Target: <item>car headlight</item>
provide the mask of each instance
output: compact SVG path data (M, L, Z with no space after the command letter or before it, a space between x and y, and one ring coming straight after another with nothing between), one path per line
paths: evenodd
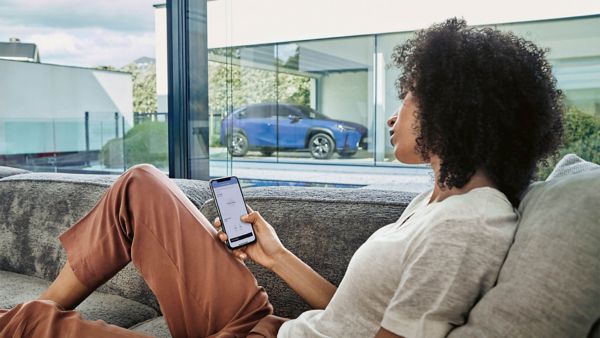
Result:
M341 124L338 124L336 127L338 130L342 132L347 131L352 131L356 130L356 128L349 126Z

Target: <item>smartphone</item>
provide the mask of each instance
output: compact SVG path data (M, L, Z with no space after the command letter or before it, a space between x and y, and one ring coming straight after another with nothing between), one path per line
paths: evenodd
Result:
M256 242L256 236L251 224L240 220L241 216L248 214L245 201L242 193L238 178L233 176L209 180L209 184L221 222L222 229L227 235L227 246L232 250Z

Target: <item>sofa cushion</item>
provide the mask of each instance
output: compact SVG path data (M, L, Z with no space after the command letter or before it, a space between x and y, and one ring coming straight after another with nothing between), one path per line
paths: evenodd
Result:
M94 206L117 176L110 175L61 174L51 173L29 173L0 179L0 244L0 270L12 271L53 281L66 259L66 255L57 237L87 213ZM122 296L151 306L159 310L155 297L130 263L114 277L99 289L99 291ZM201 181L174 179L176 183L197 207L210 197L207 182Z
M587 337L600 315L600 216L600 170L598 166L584 163L588 170L572 175L558 166L555 174L550 181L534 183L525 196L519 208L521 217L513 245L500 272L497 285L478 302L471 312L467 324L452 331L449 337ZM565 164L572 166L570 158Z
M118 296L99 292L94 292L83 302L77 307L77 311L81 313L82 317L89 320L102 320L108 323L124 327L129 327L137 323L156 317L159 313L154 309L141 303ZM35 299L49 286L50 282L39 278L4 271L0 271L0 284L2 287L2 292L0 292L0 308L5 309L9 309L20 303L23 303Z
M306 263L334 284L338 285L344 275L350 259L359 246L376 230L385 225L396 221L415 195L411 193L344 188L269 187L257 187L244 190L246 201L254 210L258 210L263 216L277 231L283 244ZM277 315L294 318L310 308L284 282L271 272L253 263L248 263L249 268L253 271L260 285L264 286ZM213 200L208 200L200 210L212 221L217 216Z
M158 338L170 338L172 337L166 324L165 318L161 316L159 317L150 319L144 322L137 324L129 329L131 330L152 336Z
M10 167L2 166L0 166L0 179L6 177L14 175L29 173L29 171L22 169Z
M600 167L599 165L591 162L586 161L582 159L575 154L567 154L558 162L553 170L547 178L546 181L565 176L573 175L595 169Z

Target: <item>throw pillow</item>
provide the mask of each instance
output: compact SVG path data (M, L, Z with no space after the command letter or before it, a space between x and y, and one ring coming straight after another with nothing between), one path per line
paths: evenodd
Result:
M599 166L569 155L556 168L548 181L534 183L525 196L519 208L521 217L513 245L500 272L497 285L484 296L471 311L467 324L452 331L450 337L585 337L591 334L594 325L600 317L600 171Z

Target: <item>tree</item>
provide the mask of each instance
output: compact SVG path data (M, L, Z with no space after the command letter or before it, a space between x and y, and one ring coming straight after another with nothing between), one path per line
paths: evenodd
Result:
M145 113L148 112L157 112L156 87L156 69L155 64L152 64L146 68L141 70L135 63L130 63L120 70L128 72L132 75L133 87L133 111Z
M595 163L600 164L600 119L594 116L585 113L579 110L575 107L570 107L565 114L564 123L565 131L563 144L555 155L550 157L546 162L540 164L537 175L537 179L542 180L546 178L551 172L560 159L566 154L573 153L585 160Z
M229 64L219 62L209 61L209 111L213 114L225 113L230 108L237 108L245 105L259 103L271 103L275 102L305 105L310 104L310 77L288 73Z
M103 146L100 153L100 160L107 168L119 168L123 167L123 158L126 159L126 167L141 163L150 163L160 168L168 168L168 140L167 123L156 121L147 121L138 124L126 132L124 140L121 138L116 138L112 139Z

